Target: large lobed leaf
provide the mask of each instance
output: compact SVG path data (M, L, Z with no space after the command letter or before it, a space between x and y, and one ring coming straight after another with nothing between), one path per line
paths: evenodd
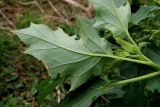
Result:
M19 30L14 31L14 33L18 35L21 40L27 44L30 45L29 49L24 52L31 55L32 55L38 59L43 61L48 67L49 69L49 73L52 77L56 77L58 73L60 73L62 77L66 77L71 80L71 89L69 90L73 90L88 80L94 73L95 72L91 70L97 70L97 69L96 65L100 62L101 58L102 57L98 57L94 56L94 52L98 51L97 50L101 53L110 54L111 50L112 49L108 46L107 42L104 44L95 44L99 42L94 42L95 41L103 41L96 35L92 35L93 36L91 39L91 34L89 33L91 31L96 32L96 30L90 27L90 29L87 29L88 32L85 32L86 38L88 38L88 40L93 41L92 44L90 44L84 45L82 40L80 41L75 40L74 37L69 37L63 30L59 28L58 30L54 31L51 30L51 29L44 25L37 25L32 23L30 27L25 29ZM82 25L80 29L85 29L87 28L83 28L83 24L85 24L85 26L92 26L87 24L87 22L81 21L80 25ZM94 46L97 45L96 49ZM89 49L92 48L92 50Z
M91 0L91 1L93 4L96 10L96 22L94 26L102 26L106 28L107 29L111 30L114 36L121 36L123 37L127 35L128 31L128 23L130 20L130 19L131 14L130 7L129 3L125 0Z

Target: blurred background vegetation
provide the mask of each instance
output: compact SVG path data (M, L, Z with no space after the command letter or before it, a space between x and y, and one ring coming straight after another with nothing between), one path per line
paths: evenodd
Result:
M0 0L0 107L36 107L37 103L36 100L37 96L37 92L36 88L39 83L48 77L47 70L41 62L30 56L22 53L26 47L17 37L11 33L11 30L24 28L29 26L31 22L38 24L38 23L45 24L49 25L52 29L56 29L58 25L65 30L64 31L71 35L74 35L76 31L76 27L74 26L74 22L76 18L80 16L83 17L91 17L94 15L94 11L92 7L88 2L88 0L75 0L75 2L67 2L71 0ZM53 106L57 103L56 100L56 89L54 93L48 96L46 100L41 107L49 107ZM140 3L145 3L147 0L141 0ZM136 4L137 8L139 7L139 4ZM140 2L135 2L138 3Z

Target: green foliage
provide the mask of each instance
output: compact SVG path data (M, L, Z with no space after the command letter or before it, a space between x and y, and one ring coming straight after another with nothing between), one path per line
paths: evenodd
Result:
M38 104L40 105L45 99L48 95L49 94L54 90L52 89L55 89L57 85L58 85L60 81L57 79L54 80L50 78L47 79L43 81L39 84L38 83L37 90L39 91L38 98Z
M158 0L153 0L158 4L160 4L160 1Z
M60 29L61 27L64 31L65 32L71 36L72 36L78 33L78 29L74 26L71 26L65 23L65 24L60 25ZM77 36L78 36L78 35L77 34ZM77 38L78 40L78 37Z
M130 20L131 14L130 7L129 3L123 0L121 1L117 1L119 2L112 0L107 1L105 0L98 0L100 1L95 0L91 0L91 1L96 9L96 23L93 25L97 27L100 26L102 26L106 28L107 29L111 30L114 36L120 36L124 37L128 35L127 32L128 34L128 23ZM111 4L109 5L103 5L105 4Z
M28 12L24 13L24 15L18 19L16 23L16 27L20 29L21 28L28 27L29 26L31 21L38 24L41 23L43 23L43 20L37 15L35 15L37 14L32 12L28 13L26 13Z
M94 82L89 83L87 87L86 86L80 87L84 90L82 92L81 89L77 90L75 90L79 92L75 92L69 95L68 94L68 98L67 96L63 102L62 100L62 103L58 106L61 107L75 107L80 106L78 107L90 106L93 101L100 95L102 95L104 91L102 87L105 84L104 81L102 81L98 79L94 80Z
M152 32L150 32L152 36L147 33L144 34L149 35L145 39L138 34L154 30L152 26L146 30L145 23L142 26L140 22L145 20L151 12L155 15L157 14L152 11L160 8L157 6L153 6L141 7L135 14L131 13L130 5L127 0L91 0L96 10L96 18L88 20L86 19L77 19L78 32L74 32L81 37L78 40L76 35L72 36L71 37L60 28L54 32L50 28L45 25L32 23L30 27L24 29L18 30L13 31L23 42L30 46L24 53L29 54L42 61L47 66L49 71L48 73L53 79L51 83L47 80L38 87L39 93L39 103L41 103L50 92L58 85L62 85L65 80L69 81L70 88L66 93L64 98L58 106L63 107L84 107L95 106L99 103L95 101L100 97L98 96L107 95L107 103L110 101L111 104L107 104L108 107L118 107L112 103L119 104L119 107L128 107L134 100L134 104L130 105L133 107L154 107L150 102L156 101L156 97L153 101L152 97L155 96L154 90L158 90L159 94L159 77L160 73L159 56L159 48L152 41L159 38L157 36L153 37ZM109 30L109 36L105 36L99 33L98 30L105 30L104 32ZM57 82L56 77L58 76L62 82ZM146 97L151 93L151 97ZM141 29L140 31L134 30L135 29ZM139 82L136 84L132 83L134 82ZM132 26L129 25L131 22ZM120 103L118 102L123 101Z
M148 13L149 15L152 11L156 10L160 10L160 7L154 6L144 6L140 8L137 12L132 14L131 21L132 24L137 24L141 21L147 17L148 17Z
M18 105L18 106L23 107L21 106L25 107L29 107L29 106L25 100L25 99L22 98L24 97L18 97L8 96L8 98L7 96L5 100L2 104L1 102L0 105L2 107L14 107Z
M149 80L148 81L146 87L146 89L150 90L150 92L151 90L153 94L156 90L159 92L160 92L160 78L154 78Z

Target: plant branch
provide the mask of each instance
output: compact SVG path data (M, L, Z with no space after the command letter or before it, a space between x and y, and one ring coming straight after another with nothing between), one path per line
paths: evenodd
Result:
M84 6L77 2L73 0L63 0L63 1L72 5L76 7L78 7L83 10L87 12L88 12L87 8L84 7Z
M142 31L147 32L155 32L160 31L160 30L152 29L145 29Z
M9 25L13 27L15 30L16 28L13 22L0 10L0 15L7 21Z
M21 5L25 6L32 5L36 5L39 9L41 12L42 13L46 12L44 10L40 5L37 0L35 0L33 1L24 3L20 1L15 1Z
M49 4L58 16L63 18L63 16L56 8L52 3L50 0L47 0Z
M110 85L113 86L125 84L131 83L143 80L147 79L158 76L160 75L160 71L152 73L146 75L134 78L120 81L113 83Z
M145 36L136 40L136 42L139 42L144 41L144 40L149 38L150 36L151 35L146 35L148 36Z
M149 39L152 40L154 37L155 36L159 33L160 33L160 30L156 30L158 31L155 31Z
M42 13L46 12L44 10L40 5L37 0L35 0L35 3Z

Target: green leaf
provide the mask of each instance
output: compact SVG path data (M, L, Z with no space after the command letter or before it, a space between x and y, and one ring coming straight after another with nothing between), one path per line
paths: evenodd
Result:
M130 16L131 14L129 2L128 2L125 0L91 0L91 1L96 9L96 23L93 25L97 27L100 26L105 27L107 29L111 30L114 36L115 36L119 35L117 36L125 37L127 35L128 31L128 23L130 20Z
M75 37L70 37L59 28L58 30L54 31L53 31L45 25L41 25L31 24L32 25L28 28L20 30L14 31L14 33L18 35L21 40L31 46L29 48L25 53L30 54L37 58L37 59L41 60L47 65L49 69L49 73L52 77L56 77L60 72L62 78L63 77L67 77L67 79L71 80L71 90L73 90L82 84L86 81L92 76L92 72L87 72L89 71L96 66L101 59L101 57L96 57L94 53L91 52L88 48L83 45L83 41L78 41L73 38ZM102 48L104 47L100 47L98 48Z
M103 52L104 54L108 54L112 55L111 45L110 44L106 39L102 38L99 37L101 36L99 36L97 31L93 28L93 25L91 21L83 19L79 19L77 22L80 29L80 34L81 38L83 41L84 46L88 48L91 52L96 53L100 53L98 52L102 53Z
M151 90L153 94L155 90L158 90L159 94L160 92L160 78L158 76L157 78L153 78L148 80L146 85L146 89L150 90L150 92Z
M131 19L131 23L136 25L140 24L138 23L143 20L148 17L148 16L152 11L160 9L160 7L154 6L155 5L151 6L144 6L140 8L137 12L132 14Z
M154 62L158 64L160 64L160 52L159 48L155 47L157 46L151 46L153 47L148 47L145 51L146 56L152 60Z
M121 89L122 87L117 86L115 87L111 87L110 88L109 83L107 87L106 84L110 82L108 81L109 82L96 78L94 78L94 79L87 83L83 86L81 87L77 90L70 94L63 100L62 101L58 107L90 107L93 101L94 101L100 96L104 94L108 94L109 96L113 95L118 97L122 97L124 93Z
M38 100L37 98L38 101L39 106L45 99L48 95L49 94L54 90L52 89L55 89L57 85L58 85L60 81L58 79L54 79L54 80L50 78L47 79L43 81L39 84L38 83L37 90L39 91L38 96Z
M160 0L154 0L154 1L160 5Z
M59 107L89 107L96 98L100 95L102 95L102 91L101 88L104 84L104 81L100 80L98 80L90 83L86 86L81 88L81 86L79 90L77 90L71 94L66 96L64 100L60 103Z

